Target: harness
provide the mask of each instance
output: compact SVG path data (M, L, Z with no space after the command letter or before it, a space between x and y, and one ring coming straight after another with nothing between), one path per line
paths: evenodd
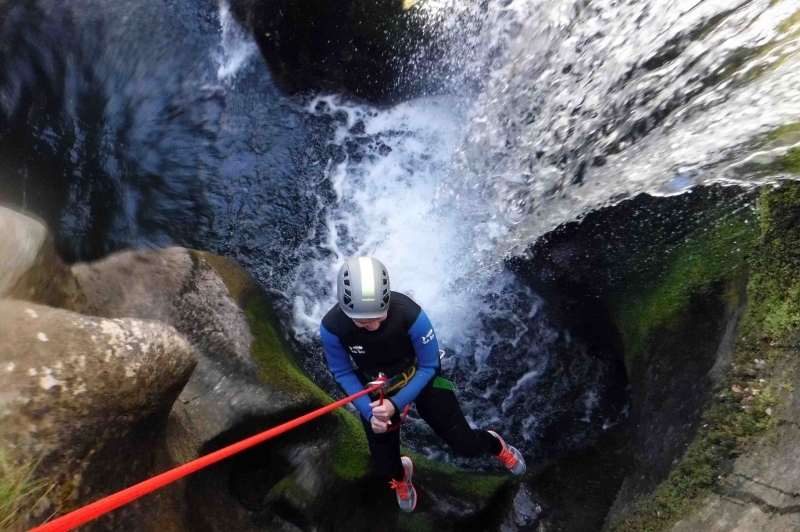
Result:
M386 395L402 388L413 378L416 373L417 358L415 358L412 365L406 370L396 375L391 378L387 378L383 373L379 373L377 377L373 377L366 376L372 380L365 385L368 387L379 385L381 386L377 393L380 401L379 404L382 405ZM410 406L410 404L404 407L400 422L396 425L389 427L385 432L391 432L398 429L406 420ZM439 360L445 357L445 351L439 351ZM369 395L374 398L375 392Z
M386 394L390 394L406 386L416 373L416 359L414 364L404 371L390 378L387 378L385 382L386 386L381 388L380 393ZM377 383L383 374L379 373L371 382Z

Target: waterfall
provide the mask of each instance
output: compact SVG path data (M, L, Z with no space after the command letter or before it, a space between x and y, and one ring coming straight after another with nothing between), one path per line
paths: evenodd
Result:
M323 315L335 302L335 273L347 256L374 254L388 266L394 288L411 296L429 313L445 351L444 370L455 382L469 421L501 431L530 455L541 452L542 434L568 417L574 433L563 439L568 446L613 424L618 413L603 403L608 369L547 320L539 297L503 266L508 257L523 254L538 237L560 224L639 193L667 195L714 183L751 186L768 180L759 169L800 143L795 135L777 140L773 131L800 118L799 6L797 0L509 0L477 3L452 0L423 0L411 8L426 30L447 52L435 67L421 55L406 66L420 78L435 78L439 92L387 108L374 107L336 93L283 95L249 33L236 24L228 3L143 0L132 4L82 0L76 3L27 2L10 10L2 30L12 52L0 52L0 167L11 198L47 218L71 258L97 257L119 248L176 244L199 247L231 257L245 266L274 296L315 378L329 384L316 331ZM436 457L444 452L422 426L410 422L410 446Z

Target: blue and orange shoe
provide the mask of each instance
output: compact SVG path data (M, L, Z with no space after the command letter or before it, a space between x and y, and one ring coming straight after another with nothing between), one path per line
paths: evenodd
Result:
M491 435L498 439L502 447L500 454L494 456L503 463L514 475L519 476L525 473L526 469L526 465L523 457L519 451L514 447L506 444L502 438L495 432L491 430L487 430Z
M404 469L404 477L402 481L391 480L390 483L391 488L396 490L397 501L401 511L406 512L412 512L415 508L417 500L417 496L416 491L412 483L413 465L411 458L403 455L401 462Z

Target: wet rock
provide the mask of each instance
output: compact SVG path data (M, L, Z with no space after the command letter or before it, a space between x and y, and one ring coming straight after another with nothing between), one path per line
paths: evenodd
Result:
M414 68L414 58L428 62L436 55L431 36L425 35L424 18L415 15L415 9L405 9L403 0L353 0L345 2L330 0L282 0L274 2L259 0L236 0L231 3L233 12L242 25L251 30L264 56L282 87L292 92L313 88L339 92L343 90L377 103L412 97L422 89L425 68ZM427 53L423 56L420 52L424 47Z
M74 308L79 304L81 297L75 278L57 254L52 239L44 225L31 217L20 214L8 208L0 207L0 225L3 229L0 239L0 298L20 299L57 307Z
M512 511L503 523L500 530L503 532L514 532L533 531L538 521L538 518L542 511L542 507L534 498L529 489L522 485L514 497Z
M307 381L305 388L297 383L300 376L288 375L290 353L282 345L274 316L251 313L265 311L261 306L255 311L253 305L269 305L264 292L250 275L234 262L215 255L178 248L169 248L155 251L134 251L118 253L96 263L75 265L74 272L86 294L85 312L106 317L128 316L153 318L172 326L185 335L197 352L198 366L172 408L165 436L165 451L171 465L176 466L233 443L321 406L324 396ZM283 438L279 444L269 443L261 446L256 454L247 454L250 466L248 473L237 470L240 457L199 473L180 486L180 504L186 508L190 521L212 531L232 526L238 530L258 530L257 520L281 507L292 506L291 500L273 494L274 500L264 503L264 499L281 482L295 486L322 474L328 483L334 479L329 463L308 469L292 465L297 454L318 457L308 461L316 464L331 453L333 442L329 439L297 432ZM253 331L272 331L275 343L262 359L275 373L271 375L260 367L253 355L263 342ZM233 488L247 482L237 480L260 472L269 472L266 477L244 491ZM311 501L316 497L318 488L301 490ZM274 526L283 526L289 521L273 516ZM335 431L336 422L328 419L328 428ZM257 515L243 510L249 506L259 511Z
M510 265L527 279L547 302L554 320L588 346L592 353L623 363L630 385L631 464L608 515L607 525L610 529L631 513L637 504L669 476L702 425L702 414L713 394L714 387L730 369L740 322L744 315L747 279L741 266L747 249L755 241L754 216L746 207L753 195L737 191L712 188L670 198L637 197L616 206L591 213L579 222L567 224L544 236L530 249L530 258L513 260ZM745 384L733 392L744 396Z
M62 513L145 479L155 472L157 442L164 429L170 409L194 368L195 360L192 347L174 328L152 321L94 318L19 301L1 301L0 306L0 445L21 463L38 461L36 475L54 486L37 506L27 525L34 525L55 512ZM141 530L139 516L143 506L134 504L88 525L87 530ZM169 508L168 492L147 501L150 509ZM164 515L162 530L168 530L169 516Z
M681 521L673 528L673 532L707 532L721 530L747 530L773 532L796 530L800 525L800 458L800 428L794 425L786 425L774 428L762 439L735 462L732 472L721 486L720 493L709 496L699 511Z

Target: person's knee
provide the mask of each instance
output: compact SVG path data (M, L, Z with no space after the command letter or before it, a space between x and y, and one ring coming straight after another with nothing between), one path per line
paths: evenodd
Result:
M484 454L485 451L473 431L469 431L459 430L457 427L450 430L444 440L456 454L468 458L476 458Z

